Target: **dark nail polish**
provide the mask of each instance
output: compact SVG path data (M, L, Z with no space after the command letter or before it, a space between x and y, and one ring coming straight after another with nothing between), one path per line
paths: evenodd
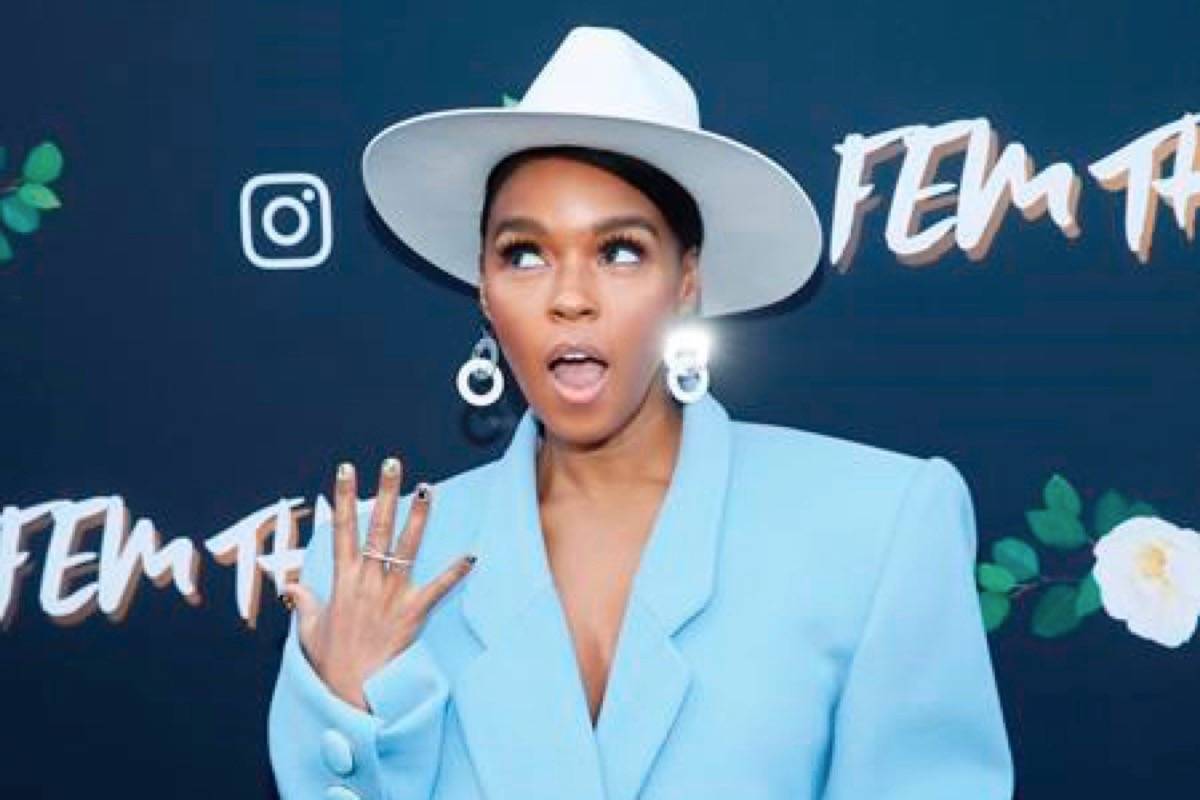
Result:
M470 554L465 557L466 562L472 566L477 560L477 556L474 554Z
M288 611L292 611L295 606L295 601L289 594L280 594L279 599L282 604Z
M418 499L424 502L428 501L430 494L430 490L427 484L423 483L418 485L416 492Z

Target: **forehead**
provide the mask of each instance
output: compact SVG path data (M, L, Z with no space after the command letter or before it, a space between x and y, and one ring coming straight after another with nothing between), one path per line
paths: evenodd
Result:
M493 199L488 228L494 230L497 223L507 216L533 217L542 221L547 228L564 230L591 228L596 219L618 215L643 216L659 231L665 230L665 220L655 204L636 187L604 169L572 159L555 156L533 158L520 165L510 174Z

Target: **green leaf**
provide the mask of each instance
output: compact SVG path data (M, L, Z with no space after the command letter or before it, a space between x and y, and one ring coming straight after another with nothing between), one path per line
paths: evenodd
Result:
M1022 540L1012 537L1005 537L995 542L992 547L992 558L998 564L1004 567L1019 581L1028 580L1040 574L1039 560L1035 549Z
M1118 524L1128 518L1129 504L1125 497L1118 491L1114 489L1108 489L1098 499L1093 510L1093 528L1097 537L1102 537Z
M23 173L26 179L38 183L48 183L54 180L60 175L63 164L63 158L60 150L54 143L47 141L39 144L31 150L26 159L23 169Z
M519 101L518 99L510 96L505 92L502 96L502 102L503 106L507 107L516 105Z
M1073 516L1079 516L1082 506L1079 495L1067 479L1056 472L1047 482L1043 489L1043 499L1047 508L1062 511Z
M28 234L34 232L39 226L40 219L38 210L27 204L17 195L9 195L0 199L0 217L15 233Z
M1142 501L1135 501L1129 508L1129 517L1142 516L1159 516L1158 512L1153 506L1146 502Z
M1011 608L1011 601L1006 595L985 591L979 594L980 608L986 631L990 632L1000 626L1009 615Z
M1077 589L1070 585L1056 585L1051 587L1043 594L1035 608L1032 620L1032 632L1043 638L1053 638L1064 634L1074 629L1080 623L1080 617L1076 612Z
M1080 582L1075 607L1076 612L1081 618L1089 615L1102 608L1102 601L1099 587L1094 577L1093 572L1089 572Z
M45 185L30 182L22 185L18 192L18 196L29 205L42 210L61 208L61 203L55 192Z
M6 262L12 259L13 255L13 252L7 238L4 235L2 231L0 231L0 262Z
M1079 518L1065 511L1047 508L1026 511L1026 518L1031 529L1037 538L1046 545L1060 549L1073 549L1089 542Z
M1017 581L1011 572L1002 566L989 563L982 563L977 565L976 571L978 581L981 587L989 591L1003 594L1011 590Z

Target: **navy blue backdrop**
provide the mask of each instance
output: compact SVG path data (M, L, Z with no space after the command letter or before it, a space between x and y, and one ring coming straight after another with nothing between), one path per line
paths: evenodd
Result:
M1039 167L1065 160L1081 175L1078 239L1010 209L987 256L976 263L955 248L921 268L903 265L884 243L884 216L900 160L883 163L876 176L884 206L866 215L857 252L844 272L823 257L817 280L772 309L721 321L712 388L736 417L801 427L956 462L974 491L982 559L1000 537L1030 537L1026 516L1052 474L1067 476L1087 504L1114 486L1185 528L1200 520L1200 244L1188 240L1161 205L1149 260L1141 264L1124 242L1125 194L1103 190L1085 167L1196 106L1200 61L1193 57L1200 10L1194 3L1002 3L620 3L434 4L290 2L13 2L0 9L6 66L0 123L3 190L38 144L53 141L64 162L51 186L62 207L43 210L37 231L4 231L13 255L0 266L0 505L25 509L43 502L120 495L133 518L151 518L164 540L192 539L201 562L198 605L146 579L120 621L96 611L65 625L38 601L50 528L27 533L29 560L0 639L0 796L273 797L265 719L287 621L268 580L251 620L238 609L235 567L217 563L205 540L279 499L327 496L338 459L366 466L397 450L409 463L406 492L418 478L437 479L497 456L521 407L512 390L489 425L466 415L452 383L479 330L472 293L448 283L390 236L363 195L358 160L368 138L388 123L429 109L500 104L503 93L518 97L571 25L620 26L674 63L697 86L704 126L760 147L798 176L829 229L844 136L986 116L1004 144L1019 140ZM1200 644L1171 649L1133 635L1101 610L1061 637L1032 634L1032 594L989 636L1023 798L1144 796L1147 790L1182 790L1200 783ZM330 254L312 269L264 269L252 264L241 239L240 192L255 175L293 172L316 175L329 190ZM948 160L938 177L954 181L962 160ZM1053 553L1075 568L1087 558ZM309 239L321 235L316 204Z

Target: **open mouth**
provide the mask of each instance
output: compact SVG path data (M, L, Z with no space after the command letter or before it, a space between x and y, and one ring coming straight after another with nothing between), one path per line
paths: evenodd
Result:
M586 353L568 353L551 359L548 365L556 389L562 398L571 403L588 403L598 396L606 381L608 370L608 363L597 355Z

